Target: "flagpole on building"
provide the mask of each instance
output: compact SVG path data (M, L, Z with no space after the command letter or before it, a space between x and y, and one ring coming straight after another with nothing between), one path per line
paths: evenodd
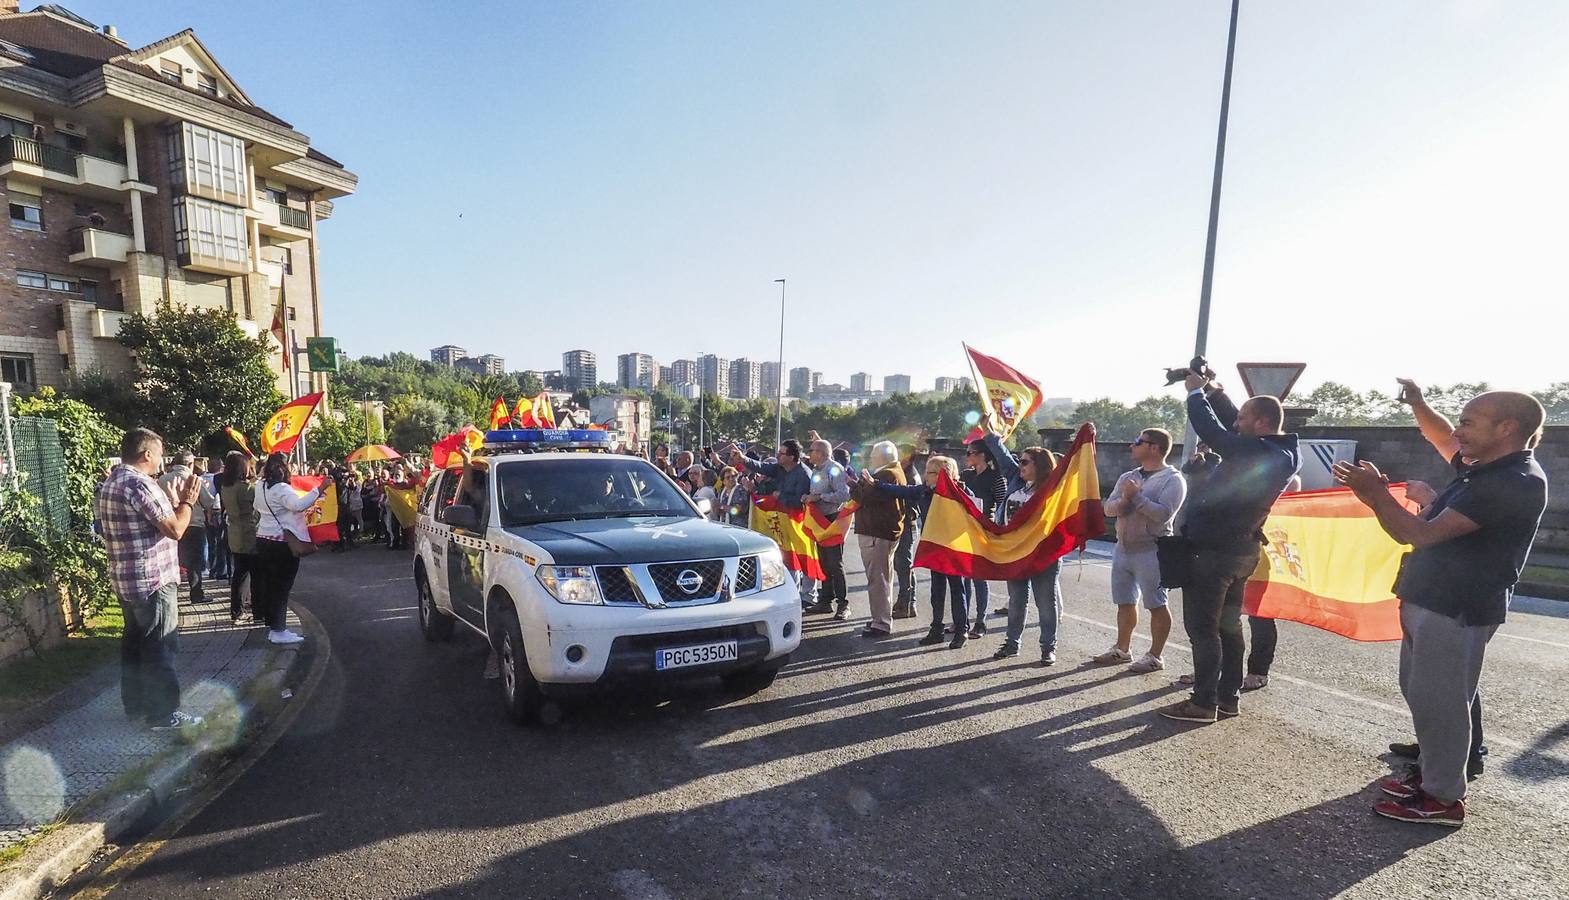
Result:
M1230 16L1212 186L1198 320L1194 356L1206 355L1210 314L1214 264L1218 227L1218 220L1229 113L1234 56L1240 0L1232 0ZM1184 452L1189 455L1196 451L1195 434L1190 422L1185 429Z
M782 444L782 406L783 388L786 375L783 362L784 358L785 319L786 299L786 278L779 278L774 281L781 285L780 322L778 368L776 382L776 438L774 446L776 452Z

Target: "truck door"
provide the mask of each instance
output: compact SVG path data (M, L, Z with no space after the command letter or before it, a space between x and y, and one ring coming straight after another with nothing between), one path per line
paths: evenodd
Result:
M454 504L471 506L475 511L480 525L478 532L456 527L450 528L447 550L447 586L454 613L482 631L484 627L484 600L486 553L489 512L489 475L487 466L477 462L465 472L457 490Z

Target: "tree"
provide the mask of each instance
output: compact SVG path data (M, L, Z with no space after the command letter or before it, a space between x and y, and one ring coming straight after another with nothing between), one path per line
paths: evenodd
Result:
M1542 403L1547 414L1547 421L1552 424L1569 424L1569 381L1554 383L1546 389L1535 394L1538 400Z
M390 433L389 438L391 446L403 453L428 453L431 445L456 429L458 424L451 411L440 403L429 399L404 396L397 399L389 408Z
M330 459L339 461L360 447L372 442L367 437L367 425L364 411L355 404L347 404L334 409L333 413L318 412L316 419L306 435L306 445L311 459ZM343 415L341 421L337 414Z
M64 457L68 496L73 526L88 532L93 525L95 496L105 460L117 456L124 430L113 425L105 417L85 403L60 396L51 388L43 387L36 396L16 400L15 415L51 419L57 422L60 441Z
M268 363L269 347L266 336L248 337L228 312L162 305L153 317L134 313L123 321L118 341L135 355L138 369L132 391L117 389L104 394L105 378L85 379L71 386L71 395L104 412L112 424L125 429L145 425L161 434L170 448L199 446L204 439L230 425L246 433L256 433L283 401Z

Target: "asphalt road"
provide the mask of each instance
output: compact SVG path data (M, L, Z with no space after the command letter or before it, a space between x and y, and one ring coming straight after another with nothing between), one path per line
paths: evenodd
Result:
M153 898L360 897L1078 897L1569 896L1569 715L1563 686L1569 673L1569 604L1522 600L1492 645L1482 687L1487 698L1490 769L1472 788L1468 822L1460 831L1390 822L1370 813L1388 741L1409 739L1410 725L1395 684L1396 645L1364 645L1284 622L1272 685L1244 698L1242 718L1204 727L1159 720L1152 710L1181 696L1170 680L1188 668L1179 622L1166 673L1137 677L1080 663L1110 645L1112 615L1105 562L1068 563L1063 579L1067 601L1056 668L1036 666L1033 624L1021 658L994 663L995 636L954 651L914 647L928 620L902 621L894 639L872 643L852 635L857 625L808 620L803 648L772 689L747 697L727 693L714 680L670 692L576 706L556 728L516 728L502 717L496 682L481 679L486 648L473 634L432 646L417 631L408 555L372 549L306 560L296 595L328 628L333 652L328 674L289 733L237 782L120 884L113 896ZM852 611L865 614L864 578L852 577Z

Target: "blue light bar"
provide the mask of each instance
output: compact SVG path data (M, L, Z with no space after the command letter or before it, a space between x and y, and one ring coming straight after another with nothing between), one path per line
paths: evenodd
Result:
M613 444L613 435L610 431L594 429L506 429L486 432L484 447L491 451L518 451L559 449L610 450Z

